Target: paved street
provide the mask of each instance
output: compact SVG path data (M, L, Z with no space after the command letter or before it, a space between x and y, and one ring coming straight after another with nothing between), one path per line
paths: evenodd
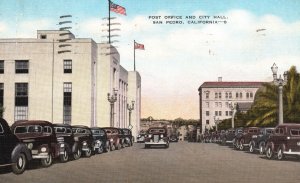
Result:
M144 149L144 144L135 144L133 147L93 156L90 158L82 158L78 160L65 163L56 163L48 168L42 168L36 164L31 164L30 169L26 170L24 174L18 176L1 169L0 178L0 183L16 182L29 183L45 183L98 182L142 183L144 182L148 183L157 182L161 183L170 182L193 182L197 183L202 182L273 182L281 183L285 182L298 182L300 179L300 161L295 159L283 161L267 160L263 156L251 154L234 150L226 146L222 146L215 144L206 144L181 142L170 144L170 149Z

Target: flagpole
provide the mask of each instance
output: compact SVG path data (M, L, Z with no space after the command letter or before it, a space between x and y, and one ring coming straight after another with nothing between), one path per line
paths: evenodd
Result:
M108 22L108 29L109 27L108 31L109 35L108 36L109 39L108 43L111 44L111 38L110 40L111 36L110 33L111 35L110 26L110 10L111 2L112 1L108 0L109 4L108 7L109 11Z
M134 50L134 72L136 70L135 59L135 39L134 41L134 46L133 44Z

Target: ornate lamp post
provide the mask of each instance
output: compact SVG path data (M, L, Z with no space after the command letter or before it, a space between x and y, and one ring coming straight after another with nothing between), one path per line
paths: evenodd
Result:
M229 106L232 112L232 128L234 128L234 118L236 111L236 105L238 104L234 103L230 102L232 103L229 103Z
M134 105L135 101L131 101L131 105L129 104L127 104L127 108L129 111L129 124L128 128L131 129L134 127L131 125L131 111L134 110Z
M216 126L216 131L218 131L219 118L216 118L216 116L214 116L214 122Z
M278 79L277 74L278 68L275 63L274 63L271 68L271 69L273 73L273 83L279 88L278 93L279 94L278 97L279 102L278 107L279 111L278 112L278 116L279 124L283 124L283 95L282 97L283 90L283 86L287 84L287 71L284 72L283 76L284 78L282 79L280 74Z
M111 108L110 111L110 127L113 127L114 125L114 104L117 100L117 90L115 89L113 89L113 93L112 95L109 93L107 94L107 98L110 103Z

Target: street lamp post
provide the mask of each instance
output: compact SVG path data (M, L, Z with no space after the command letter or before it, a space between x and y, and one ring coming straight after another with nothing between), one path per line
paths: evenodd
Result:
M127 128L132 129L131 120L131 111L134 110L134 105L135 101L131 101L131 105L129 104L127 104L127 108L129 111L129 127Z
M280 74L278 79L277 74L278 68L275 63L274 63L271 68L271 69L273 73L273 82L277 87L278 85L278 98L279 102L278 107L278 116L279 124L283 124L283 86L287 84L287 71L285 71L283 75L285 77L282 79Z
M236 105L238 104L234 103L230 102L232 103L229 103L229 106L232 112L232 128L234 128L234 118L236 111Z
M117 100L117 90L115 89L113 89L113 93L112 96L109 92L107 95L107 98L110 103L110 108L111 106L110 113L110 127L113 127L114 125L114 104Z
M218 131L218 128L219 118L216 118L216 116L214 116L214 120L216 127L216 131Z

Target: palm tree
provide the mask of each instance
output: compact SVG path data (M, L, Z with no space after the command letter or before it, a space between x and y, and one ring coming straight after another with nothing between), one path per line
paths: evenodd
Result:
M248 111L247 116L248 120L247 125L250 126L273 126L277 125L278 121L278 87L271 83L265 83L262 88L258 90L255 97L254 102L250 110ZM288 78L287 85L284 86L283 91L283 97L284 119L285 122L300 122L300 77L297 71L295 66L292 66L288 72Z

